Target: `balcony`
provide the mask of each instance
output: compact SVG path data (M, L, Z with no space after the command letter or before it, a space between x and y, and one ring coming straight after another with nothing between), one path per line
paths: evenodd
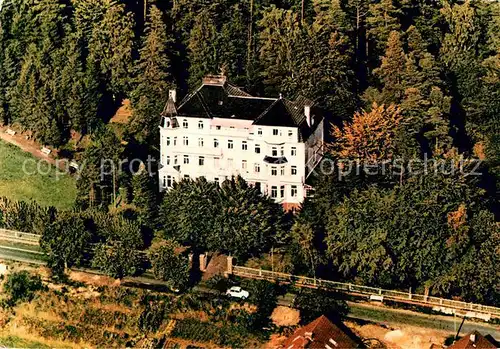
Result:
M280 164L287 164L288 162L287 158L283 156L275 157L269 156L265 156L264 158L264 162L275 165Z

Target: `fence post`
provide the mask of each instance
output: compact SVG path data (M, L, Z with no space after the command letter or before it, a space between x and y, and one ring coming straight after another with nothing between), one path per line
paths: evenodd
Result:
M412 298L411 287L409 287L409 300L413 299Z
M351 285L349 282L348 286L348 290L351 291Z
M262 270L260 267L259 272L259 277L262 277Z
M232 256L228 256L227 259L227 272L225 272L229 275L233 274L233 258Z
M380 287L379 289L379 295L383 294L382 293L382 289Z

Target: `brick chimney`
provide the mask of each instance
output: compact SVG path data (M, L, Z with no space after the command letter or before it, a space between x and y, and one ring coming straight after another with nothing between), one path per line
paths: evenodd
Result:
M308 126L310 127L312 126L311 121L311 107L309 105L305 105L304 108L304 112Z
M176 90L174 89L170 90L169 91L169 98L173 98L172 99L174 102L175 103L177 102L176 97Z
M223 75L208 75L203 78L202 83L205 85L224 85L226 82L227 81L227 77Z

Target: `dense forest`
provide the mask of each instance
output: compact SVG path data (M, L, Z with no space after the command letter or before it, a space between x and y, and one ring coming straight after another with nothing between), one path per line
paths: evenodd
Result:
M93 137L83 156L88 165L78 181L78 209L106 209L117 202L115 192L128 192L122 195L138 212L126 217L186 246L202 249L218 249L245 259L269 252L272 246L281 248L290 259L290 271L334 279L358 281L369 285L426 291L436 294L498 305L500 298L498 200L500 181L500 3L492 1L374 0L214 0L134 1L118 0L4 0L0 16L0 123L21 125L43 143L61 147L69 140L71 129ZM139 150L156 146L158 120L170 88L177 88L183 95L196 86L204 74L224 72L232 82L257 95L294 97L300 94L316 101L335 123L327 157L335 162L349 160L373 164L400 158L405 165L415 159L442 161L442 170L428 174L418 170L397 175L339 175L338 171L316 178L315 196L306 200L300 213L294 217L285 216L266 198L259 198L255 191L234 180L221 189L202 181L180 183L162 199L147 176L98 175L100 158L119 159L143 154ZM132 100L133 117L122 136L125 144L106 124L124 98ZM465 175L450 168L461 158L480 176ZM258 227L253 219L255 211L262 220Z

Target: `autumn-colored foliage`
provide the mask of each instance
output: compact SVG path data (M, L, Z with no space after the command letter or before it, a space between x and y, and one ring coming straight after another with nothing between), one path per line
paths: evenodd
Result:
M352 121L344 124L342 129L334 125L332 132L335 139L333 144L331 144L331 148L336 156L343 159L357 159L365 161L373 161L389 159L393 157L395 152L395 134L398 126L402 119L399 106L391 105L387 107L373 103L371 110L369 111L356 112Z

